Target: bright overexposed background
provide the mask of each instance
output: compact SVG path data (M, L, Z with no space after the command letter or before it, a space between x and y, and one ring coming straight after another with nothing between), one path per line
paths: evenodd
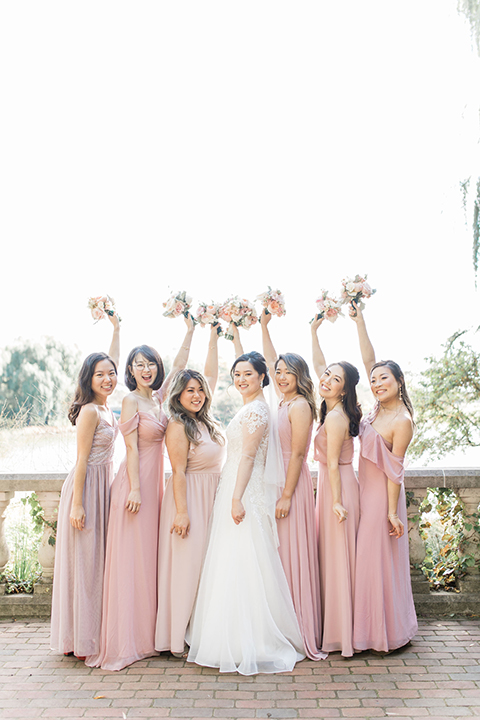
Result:
M286 296L287 316L271 324L276 349L296 351L310 359L309 323L321 287L336 292L343 276L366 272L377 293L368 303L367 322L378 356L395 358L405 370L421 371L424 357L440 352L441 345L456 329L480 325L472 262L471 209L467 202L467 225L459 183L471 175L473 186L479 173L479 63L465 18L457 13L456 0L347 0L341 3L246 0L242 2L46 2L4 3L0 9L1 184L0 347L19 337L50 335L79 346L83 354L109 346L110 324L94 325L85 304L89 295L108 293L115 298L122 319L122 363L133 344L148 343L171 356L182 341L184 323L163 318L161 303L174 289L185 289L197 300L222 300L235 293L252 299L269 285L279 287ZM347 318L320 329L327 360L344 358L360 365L354 324ZM191 357L200 362L206 351L207 333L197 329ZM257 326L243 336L245 349L260 348L260 331ZM223 340L220 351L228 363L233 357L233 349Z

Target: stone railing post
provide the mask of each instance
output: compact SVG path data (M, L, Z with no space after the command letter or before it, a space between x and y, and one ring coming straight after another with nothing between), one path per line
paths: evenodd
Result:
M472 555L476 563L470 567L466 568L466 575L458 581L460 592L471 593L480 593L480 572L479 568L480 558L480 539L479 534L472 526L471 530L464 530L465 540L463 551L464 556ZM464 505L466 518L465 521L468 525L474 523L473 513L478 511L480 500L480 488L460 488L456 491L458 496Z
M43 534L38 551L38 559L42 567L42 578L35 586L34 592L40 594L51 593L53 579L55 550L55 546L49 543L49 539L52 534L52 530L49 526L45 525ZM60 495L58 491L37 491L36 495L43 510L43 515L45 519L52 523L56 521Z
M427 579L420 568L425 558L426 552L425 547L425 543L420 533L418 517L420 513L419 509L427 491L423 488L408 489L410 503L407 508L408 528L412 590L414 594L423 593L430 593L430 587Z
M5 513L11 500L14 495L14 491L1 491L0 494L0 574L3 573L8 562L10 554L8 545L6 541L4 523L5 517Z

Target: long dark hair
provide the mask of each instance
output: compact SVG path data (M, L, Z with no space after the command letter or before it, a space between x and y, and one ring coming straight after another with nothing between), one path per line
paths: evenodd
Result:
M298 393L306 399L310 407L312 414L312 418L315 422L318 416L318 411L315 396L315 391L314 384L310 376L309 369L306 362L300 355L293 353L286 353L279 355L275 365L275 371L280 360L283 360L289 371L296 377Z
M374 369L381 367L388 367L399 384L400 396L411 417L413 422L414 416L414 408L406 388L405 379L404 375L399 365L395 361L389 360L376 362L371 369L370 374L372 373ZM376 409L380 405L379 401L377 401Z
M262 383L262 387L265 387L269 385L270 380L268 372L268 368L264 357L259 353L255 351L250 351L252 352L245 353L236 358L232 366L230 373L232 380L234 379L234 374L236 366L239 362L247 362L252 365L259 375L264 375Z
M94 393L92 389L92 380L95 370L97 364L104 360L110 361L117 375L117 368L115 363L109 355L103 352L99 352L91 354L85 358L79 373L77 384L73 400L68 411L68 418L74 427L82 407L94 400Z
M171 419L179 422L184 425L186 435L188 440L195 445L199 445L201 433L198 426L201 422L206 426L211 438L220 445L224 445L224 439L215 420L210 414L210 408L212 400L211 392L207 382L201 373L195 370L185 369L177 372L172 381L172 384L168 396L168 408ZM191 417L180 402L180 396L185 389L188 383L192 379L197 380L205 394L205 400L204 404L195 417Z
M162 386L165 376L165 372L163 362L158 352L153 348L147 345L141 345L133 348L130 352L127 359L125 369L125 383L129 390L134 391L137 387L133 372L129 369L132 365L137 355L142 354L148 362L154 362L157 367L157 375L154 382L150 386L153 391L157 390Z
M362 414L361 406L359 405L356 392L356 387L359 381L359 373L356 367L345 361L331 363L328 367L335 365L339 365L342 369L344 373L344 393L341 399L343 408L349 420L349 433L351 437L356 437L359 433L359 427ZM324 423L327 412L327 408L325 399L323 399L321 404L320 413L320 424Z

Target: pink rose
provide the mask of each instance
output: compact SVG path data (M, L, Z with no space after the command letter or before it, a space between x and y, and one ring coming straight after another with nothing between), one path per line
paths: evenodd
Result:
M185 306L183 302L179 301L178 300L175 304L174 311L175 315L179 315L183 313L184 312L184 308Z
M92 317L93 317L95 321L101 320L104 316L104 312L100 307L96 307L91 310Z

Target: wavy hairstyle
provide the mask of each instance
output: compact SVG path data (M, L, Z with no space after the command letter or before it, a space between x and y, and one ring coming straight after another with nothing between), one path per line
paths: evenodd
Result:
M401 398L411 417L413 422L414 416L414 408L406 388L405 377L399 365L395 361L389 360L376 362L373 366L370 372L379 367L388 367L399 384L399 389ZM380 404L377 399L376 410Z
M68 418L74 427L82 407L94 400L94 393L92 389L92 381L96 366L100 362L104 360L110 361L117 375L117 368L115 363L109 355L103 352L89 354L85 359L80 370L73 400L68 411Z
M270 381L267 364L264 357L259 353L255 351L250 351L252 352L245 353L236 358L232 366L230 373L233 382L236 365L240 362L248 362L252 365L259 375L264 375L262 383L262 387L268 386Z
M220 445L223 445L225 441L220 431L217 423L210 413L210 409L212 400L212 395L210 389L206 380L202 374L195 370L189 369L184 369L177 372L172 381L168 396L167 405L170 416L172 420L182 423L188 440L195 445L199 445L201 436L199 424L202 423L206 426L212 440L216 442ZM180 402L180 396L187 386L190 380L197 380L205 394L205 402L194 418L188 413Z
M293 353L280 354L275 364L275 371L280 360L283 360L289 371L296 377L297 387L297 392L306 399L310 407L312 414L312 418L315 422L318 416L318 411L315 396L315 391L314 384L311 378L308 366L306 362L300 355Z
M153 391L157 390L162 386L165 376L165 372L163 362L158 352L153 348L147 345L141 345L133 348L129 354L126 362L124 379L126 385L129 390L134 391L137 387L136 381L132 372L129 368L131 367L137 355L142 354L149 363L154 362L157 367L157 375L154 381L150 387Z
M328 367L335 365L339 365L342 369L344 373L344 393L341 399L343 408L349 420L349 433L351 437L356 437L359 433L359 427L362 414L361 406L359 405L356 392L356 387L359 381L359 373L356 367L345 361L331 363ZM320 410L320 424L324 423L327 412L326 401L323 399Z

